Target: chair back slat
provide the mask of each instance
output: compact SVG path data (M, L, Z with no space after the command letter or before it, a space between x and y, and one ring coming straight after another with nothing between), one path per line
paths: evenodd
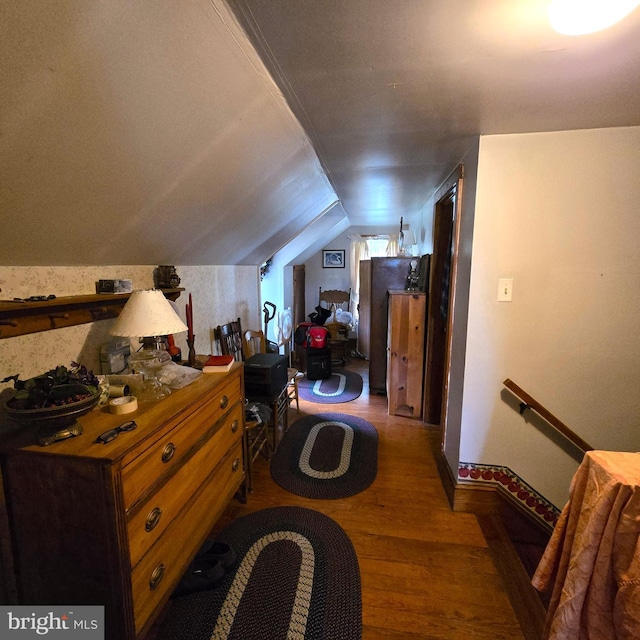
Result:
M222 354L227 355L232 355L236 361L240 362L244 361L243 339L242 335L241 322L240 317L236 320L226 324L220 325L214 330L214 334L219 343Z
M266 339L263 330L246 330L244 333L244 348L245 360L250 357L259 353L266 353Z
M319 304L326 303L327 307L334 311L339 308L345 311L349 311L350 305L351 290L344 291L340 290L327 290L323 291L321 286L319 289Z

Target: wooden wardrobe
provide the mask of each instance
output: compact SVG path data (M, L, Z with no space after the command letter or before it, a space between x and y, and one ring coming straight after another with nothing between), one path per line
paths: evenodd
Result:
M358 351L369 360L369 381L370 393L386 394L387 342L388 307L388 290L405 289L410 267L410 261L417 258L404 257L378 257L360 262L359 316L358 333Z
M387 376L388 414L416 418L422 418L422 406L424 359L426 328L426 292L400 290L402 291L389 291L388 351Z

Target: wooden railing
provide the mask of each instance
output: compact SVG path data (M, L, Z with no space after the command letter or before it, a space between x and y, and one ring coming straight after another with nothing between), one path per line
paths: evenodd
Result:
M521 415L527 409L532 409L557 431L573 444L584 452L593 450L594 448L576 434L557 418L510 379L506 379L503 384L512 392L521 399L520 410Z

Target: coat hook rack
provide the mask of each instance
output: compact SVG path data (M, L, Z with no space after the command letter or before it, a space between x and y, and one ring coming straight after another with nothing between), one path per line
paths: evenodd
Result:
M105 316L108 312L108 308L104 306L102 307L89 310L91 314L94 319L100 319L104 314Z

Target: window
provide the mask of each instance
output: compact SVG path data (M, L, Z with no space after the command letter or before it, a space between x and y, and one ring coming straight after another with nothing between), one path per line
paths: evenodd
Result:
M368 248L369 257L387 257L388 253L387 253L389 242L389 236L377 236L375 237L371 237L366 239L366 241Z
M397 237L387 235L363 236L350 236L351 244L350 276L351 290L351 302L350 309L354 318L353 326L357 328L358 316L359 290L359 266L360 260L366 260L373 257L387 257L397 255Z

